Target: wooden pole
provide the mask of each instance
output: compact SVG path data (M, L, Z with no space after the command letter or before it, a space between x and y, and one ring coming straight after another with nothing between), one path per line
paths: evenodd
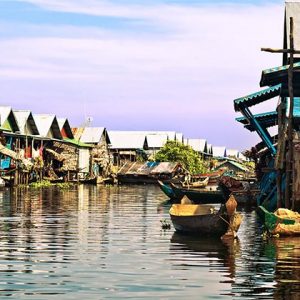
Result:
M292 164L293 156L293 111L294 107L293 84L293 72L294 54L294 50L293 27L293 19L291 16L290 21L290 49L291 49L290 53L290 57L288 73L288 89L290 101L288 120L288 144L286 164L286 178L285 201L285 207L290 209L291 203L290 198L293 198L291 190L292 178L292 172L293 162Z

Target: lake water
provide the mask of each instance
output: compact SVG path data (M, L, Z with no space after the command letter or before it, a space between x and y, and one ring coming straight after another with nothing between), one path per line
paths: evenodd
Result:
M161 229L161 220L169 220L168 210L171 206L164 202L166 198L157 186L122 186L110 187L81 185L65 190L55 188L39 189L5 189L0 191L0 299L230 299L234 298L251 299L300 299L300 238L278 238L264 240L260 231L255 211L242 209L244 219L236 240L225 243L218 239L206 239L186 237L175 234L173 227L165 231Z

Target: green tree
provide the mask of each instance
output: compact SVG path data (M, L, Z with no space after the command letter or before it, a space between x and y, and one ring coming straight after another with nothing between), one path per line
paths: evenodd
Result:
M154 156L155 161L162 162L180 162L191 174L202 173L206 172L207 170L205 163L198 153L189 146L176 141L168 141L160 151L156 153L155 158Z

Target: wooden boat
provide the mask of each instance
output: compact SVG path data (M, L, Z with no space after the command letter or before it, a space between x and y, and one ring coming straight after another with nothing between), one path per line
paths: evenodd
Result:
M181 198L176 196L176 195L173 190L171 186L158 180L158 182L159 186L166 196L167 195L170 199L171 200L175 200L179 202L183 197L184 195L181 196Z
M178 233L189 234L194 234L208 236L217 236L221 237L226 235L229 236L229 231L232 231L232 236L235 236L235 232L237 232L241 223L242 219L241 215L235 212L231 215L227 213L226 207L222 204L219 210L216 210L213 206L209 205L181 204L173 204L169 212L171 220L175 229Z
M218 190L217 188L209 189L195 189L181 188L171 183L171 185L172 189L176 196L175 200L176 199L179 199L178 203L185 195L195 204L207 204L212 203L210 204L224 203L225 201L226 200L222 190Z
M202 180L198 180L193 182L187 183L182 183L183 187L194 188L203 188L207 186L209 181L209 176L208 176Z
M281 208L277 209L274 213L270 212L262 206L259 206L260 212L262 212L263 217L264 221L264 225L266 229L270 234L274 235L287 236L291 236L300 235L300 214L296 212L286 209Z

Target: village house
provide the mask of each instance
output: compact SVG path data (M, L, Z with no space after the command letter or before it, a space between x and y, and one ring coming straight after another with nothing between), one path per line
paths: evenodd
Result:
M112 158L114 165L118 166L122 165L127 161L136 161L139 159L146 160L147 156L146 151L149 149L148 144L147 137L144 132L134 131L108 131L108 135L110 140L110 145L109 147Z
M209 152L208 147L207 140L203 139L189 138L190 139L185 139L184 142L185 145L189 145L192 149L199 153L199 154L203 159L207 159L212 156L211 155Z
M108 134L106 128L102 127L85 127L83 128L79 128L73 129L74 135L81 143L90 146L90 151L89 155L86 151L85 155L82 148L81 151L82 156L90 157L91 171L91 177L105 177L110 174L111 170L111 164L108 146L110 143L110 139Z

